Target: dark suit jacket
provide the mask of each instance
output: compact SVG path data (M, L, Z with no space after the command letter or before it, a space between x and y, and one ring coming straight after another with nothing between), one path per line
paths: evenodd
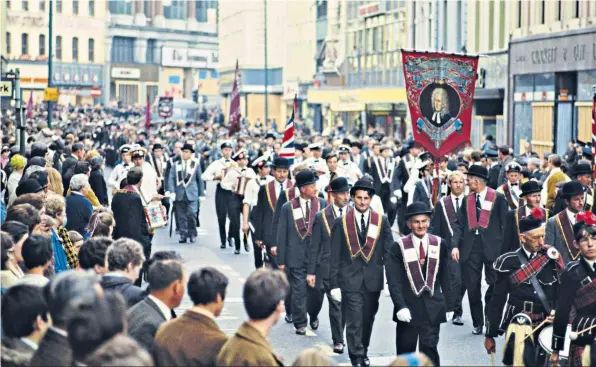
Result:
M86 231L85 229L89 222L93 209L92 205L87 198L82 195L72 193L66 197L66 213L67 221L65 226L67 230L72 230L76 231L82 235L85 235Z
M146 248L151 246L151 239L144 211L141 197L138 193L124 190L118 190L116 194L113 196L111 206L116 223L112 237L116 240L124 237L133 239L139 242Z
M128 312L128 335L135 340L149 352L152 350L155 336L160 325L164 323L166 319L155 302L148 297L130 308Z
M493 189L497 189L500 185L498 180L499 176L499 173L501 169L501 164L497 164L495 165L489 169L489 174L487 182L487 186Z
M306 235L303 240L297 231L292 212L291 202L286 202L281 209L278 226L274 224L277 235L276 240L276 244L278 248L277 265L285 265L290 268L305 268L307 264L307 249L311 246L310 244L312 235ZM327 206L326 200L318 198L314 199L319 201L319 211Z
M448 218L445 216L445 212L443 208L443 200L438 200L433 212L431 219L431 225L428 232L442 238L446 242L448 247L451 248L451 244L453 235L452 232L454 225L455 221L457 221L457 208L456 211L456 218ZM448 199L451 200L451 196L448 196ZM465 196L462 196L462 200L464 200ZM460 205L464 203L460 203ZM449 229L451 226L451 230Z
M283 366L283 364L275 354L272 347L259 331L245 321L236 332L223 346L217 358L216 362L216 366Z
M331 234L327 230L323 217L323 211L320 211L315 217L313 225L312 235L307 252L307 274L312 274L316 275L316 280L317 284L322 284L320 280L329 279L331 250L330 246ZM333 221L328 223L331 231L335 223L335 216Z
M228 339L213 319L193 311L186 311L183 315L178 318L168 321L160 326L155 337L153 348L153 356L157 366L215 366L217 357L222 347ZM201 343L197 343L198 339Z
M272 226L274 214L274 210L271 209L266 193L266 185L262 185L259 190L257 204L254 209L255 240L263 241L264 245L270 248L274 241L272 234L273 226Z
M449 257L450 250L444 240L441 240L440 247L440 252L433 296L427 291L423 291L420 296L416 296L412 289L407 272L406 272L402 250L399 244L395 241L391 246L390 251L385 260L385 264L390 294L394 305L393 316L393 321L399 322L395 316L396 312L404 308L408 308L412 316L411 325L418 325L427 319L432 325L436 325L446 322L446 312L453 310L453 297L447 264ZM426 266L422 266L422 273L426 275Z
M503 253L503 233L505 225L505 218L508 211L508 204L504 196L497 192L490 215L488 227L485 229L478 229L484 248L484 255L486 260L493 262ZM451 247L459 249L460 255L460 262L465 264L474 246L475 230L470 230L467 213L467 196L466 196L458 214L458 219L453 229L454 231Z
M430 183L430 187L427 180L427 186L428 194L426 191L423 185L422 181L417 181L414 188L413 202L422 202L432 207L431 205L432 189L433 191L432 184L432 180Z
M344 230L344 226L342 222L342 218L337 218L332 231L331 246L331 254L330 285L331 289L339 288L343 291L352 292L356 292L360 290L363 284L369 292L380 292L384 287L384 274L383 270L385 258L393 241L391 230L387 217L383 216L381 222L381 231L377 240L373 254L369 262L365 262L360 255L352 260Z
M91 188L97 197L99 202L104 206L108 207L109 205L107 187L103 174L103 172L97 169L98 170L91 170L89 181Z
M59 334L50 328L41 341L38 348L31 361L31 366L71 366L73 361L72 351L67 338Z
M124 298L127 304L128 309L144 299L147 295L146 291L134 285L130 279L124 277L107 275L102 277L100 284L105 291L111 290L120 293Z
M35 352L35 350L25 343L19 338L15 338L3 337L1 351L0 360L2 367L22 367L29 366L32 358Z

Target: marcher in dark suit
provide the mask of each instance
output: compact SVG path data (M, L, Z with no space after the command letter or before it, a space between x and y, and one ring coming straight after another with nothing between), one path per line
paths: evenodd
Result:
M373 179L375 192L380 198L383 205L383 211L389 215L390 212L393 219L393 213L396 208L390 199L393 195L391 191L391 187L394 174L398 168L394 158L392 156L392 149L388 146L380 146L380 155L371 159L371 168L369 172Z
M434 203L432 202L433 196L434 184L433 175L434 165L429 154L425 153L421 156L422 162L422 166L418 166L422 177L416 183L414 187L413 199L412 202L422 202L428 205L431 209L434 207ZM440 188L437 188L438 192L438 195L440 195Z
M390 294L394 305L393 314L393 320L397 323L396 330L396 341L397 355L415 352L418 343L420 351L430 358L435 366L441 365L437 347L439 339L440 325L450 319L453 313L453 298L447 265L449 257L449 249L445 241L439 237L427 233L432 212L426 203L417 202L408 206L405 219L413 232L391 246L390 254L385 258L385 264Z
M106 253L106 260L108 271L101 279L101 285L104 290L111 290L119 292L124 298L129 308L144 299L147 295L145 291L133 284L139 276L140 270L145 260L142 247L138 242L128 238L121 238L110 245Z
M501 169L501 164L498 160L498 154L496 150L488 149L484 154L487 160L487 168L489 171L488 175L487 186L491 188L496 190L499 185L498 179L499 173Z
M155 336L160 325L170 319L172 315L171 310L179 306L185 293L186 280L185 267L179 260L168 260L160 261L158 260L151 264L148 270L147 279L151 292L146 298L129 309L128 314L128 334L149 352L153 350L153 344Z
M370 209L370 201L375 192L371 181L360 179L351 189L350 194L354 203L354 210L350 210L345 216L336 219L332 232L331 244L330 293L334 299L345 303L346 311L346 329L348 349L351 362L355 366L369 366L370 362L367 355L375 316L378 310L380 293L384 287L384 260L393 241L391 230L387 218L380 215Z
M465 177L460 171L453 171L448 177L448 182L450 195L445 196L438 201L434 209L429 232L443 239L450 250L453 234L453 229L457 220L457 215L464 200ZM465 293L465 289L462 279L462 267L460 263L454 260L449 256L447 263L450 275L451 286L453 293L453 309L454 313L452 321L454 325L464 325L463 317L462 299Z
M104 166L104 162L102 156L97 156L89 160L89 162L91 169L89 180L90 186L93 191L97 197L100 204L106 207L110 206L109 205L107 186L104 176L103 170Z
M220 315L223 309L228 280L226 276L214 268L207 267L192 273L188 282L188 293L194 305L191 309L186 311L182 316L166 322L158 329L153 346L153 356L157 366L215 366L217 356L228 338L220 329L214 319ZM195 343L198 339L201 343Z
M68 219L66 225L66 229L75 231L84 236L86 235L86 228L93 212L93 208L88 199L84 196L83 192L89 189L88 177L83 174L77 174L71 180L70 185L71 193L66 198L66 215Z
M308 293L308 314L317 321L326 294L329 305L329 314L333 344L333 352L342 354L344 349L345 310L340 302L333 299L330 294L331 289L329 280L331 248L330 243L332 231L336 218L342 217L348 209L350 185L345 177L340 177L331 181L327 191L331 194L333 201L316 215L314 221L310 246L307 250L307 282L309 286Z
M593 176L594 174L591 162L587 161L579 161L571 170L570 175L571 179L579 181L586 189L585 193L584 206L583 211L590 211L596 214L596 197L593 182Z
M290 280L290 286L292 294L292 311L293 321L298 335L305 335L307 322L307 250L310 246L315 215L327 205L326 201L317 197L316 183L319 178L310 170L305 170L297 173L295 186L300 190L300 196L295 198L284 204L280 211L276 242L278 249L277 264L279 268L283 270L287 267ZM311 329L317 330L319 322L315 315L311 315L310 323Z
M71 149L71 155L66 156L62 164L62 168L61 175L63 179L64 195L66 196L69 186L71 176L72 178L72 173L68 174L70 170L72 172L77 162L83 160L85 156L85 151L84 144L80 143L74 143Z
M459 211L458 218L453 229L452 248L452 258L462 264L462 278L468 294L473 324L473 335L482 335L484 322L481 292L482 269L485 268L485 279L489 286L485 296L485 304L489 304L496 279L496 274L493 268L493 264L497 257L503 253L503 233L508 205L503 195L486 186L488 171L480 165L472 165L468 172L468 183L470 191Z

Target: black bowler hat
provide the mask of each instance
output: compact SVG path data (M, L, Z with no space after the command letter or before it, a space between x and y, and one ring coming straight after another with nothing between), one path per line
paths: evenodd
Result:
M370 192L370 196L372 197L375 193L375 188L374 190L373 182L370 180L364 179L360 179L354 184L350 190L350 195L354 195L356 190L366 190Z
M152 148L153 151L158 150L163 150L163 148L162 144L158 143L155 143Z
M424 215L431 216L432 212L432 211L426 203L422 202L415 202L407 206L405 217L407 221L410 217L418 215Z
M567 199L571 198L571 197L584 194L585 190L584 186L578 181L571 181L565 183L560 190L560 196Z
M185 143L182 148L181 151L188 150L192 152L193 154L195 151L195 149L193 145L189 143Z
M276 139L275 135L272 133L267 133L265 137L265 139L270 139L268 138L275 139Z
M468 176L477 177L486 180L488 179L488 172L486 168L480 165L473 165L471 166L470 166L468 171L467 174Z
M328 192L343 192L350 191L350 186L346 177L338 177L330 182L329 187L325 190Z
M273 165L272 165L274 169L279 168L285 169L289 169L289 162L287 158L279 157L278 157L274 159Z
M524 233L538 228L543 225L544 216L540 208L533 208L529 216L524 217L519 220L519 229L520 233Z
M527 181L521 185L521 189L522 191L519 197L523 197L532 193L541 192L542 190L542 186L536 181Z
M308 185L313 184L317 181L318 181L318 177L316 176L312 170L303 170L296 174L295 181L295 185L296 187L300 187Z
M576 163L571 170L571 175L572 177L576 177L580 175L593 174L593 169L591 164L589 163Z
M43 190L43 188L37 180L33 179L26 179L19 184L16 189L16 193L17 197L25 194L32 193L37 193Z

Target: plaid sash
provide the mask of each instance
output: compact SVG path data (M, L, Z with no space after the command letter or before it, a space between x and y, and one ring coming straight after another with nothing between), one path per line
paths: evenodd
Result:
M332 206L331 204L324 209L323 208L322 215L322 219L325 226L327 232L329 236L331 236L332 226L334 222L335 218L335 214L333 208L333 204Z
M376 212L370 210L370 221L367 232L366 240L364 245L361 244L358 236L357 227L355 216L355 209L351 209L342 219L347 245L350 252L351 258L353 261L359 254L365 262L368 263L373 255L377 240L381 230L381 216Z
M434 289L437 273L439 268L440 242L439 238L433 235L428 234L429 243L428 246L428 262L426 268L426 277L423 276L418 252L413 244L412 234L401 238L399 242L403 256L406 272L413 292L418 296L426 289L431 295L434 295Z
M556 215L556 222L558 226L560 232L565 242L565 244L570 255L573 260L577 259L580 253L579 249L573 245L574 241L573 231L572 226L567 215L566 210L562 210L559 214Z
M320 203L318 199L314 198L310 200L310 206L309 221L307 224L302 208L300 204L300 199L301 198L297 197L291 200L291 204L295 227L301 239L304 240L305 237L312 234L312 228L314 220L315 215L319 210Z
M487 192L484 200L481 204L482 207L480 217L481 218L477 219L476 214L476 199L475 194L469 194L467 198L467 212L469 227L470 231L476 230L480 228L486 229L488 227L490 216L496 196L496 191L490 188L487 188Z
M514 286L518 286L522 283L526 282L533 276L538 274L548 263L550 259L543 254L537 253L526 265L522 265L522 267L510 275L510 283Z
M588 277L584 280L590 279L590 281L579 289L576 293L574 300L576 311L586 307L591 305L596 302L596 279L591 279Z

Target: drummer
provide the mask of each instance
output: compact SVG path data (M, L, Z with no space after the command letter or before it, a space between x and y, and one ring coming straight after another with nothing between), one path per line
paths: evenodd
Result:
M594 268L596 261L596 216L590 212L582 212L577 214L574 228L575 244L579 249L581 255L578 260L568 263L561 277L561 283L553 326L552 351L550 358L551 365L559 365L559 352L565 348L565 340L568 323L571 321L571 334L566 336L571 340L569 352L569 366L581 366L585 347L593 343L596 329L585 330L590 326L596 324L596 272ZM575 317L570 320L570 310L574 310Z
M512 323L515 315L521 313L525 314L530 318L532 323L531 328L552 323L553 317L551 313L555 304L560 272L564 266L558 253L554 247L544 247L545 228L542 218L542 211L536 207L529 215L519 220L520 240L522 246L515 251L506 253L498 257L493 266L498 273L498 277L493 296L487 306L487 325L485 337L485 348L489 354L494 353L496 347L494 338L508 331L503 361L504 365L513 365L515 361L523 360L524 335L518 335L514 338L510 333L514 332L515 327ZM542 351L540 358L544 361L546 357ZM539 327L535 335L542 331ZM536 360L535 365L539 365L540 360ZM521 349L515 346L521 344Z

